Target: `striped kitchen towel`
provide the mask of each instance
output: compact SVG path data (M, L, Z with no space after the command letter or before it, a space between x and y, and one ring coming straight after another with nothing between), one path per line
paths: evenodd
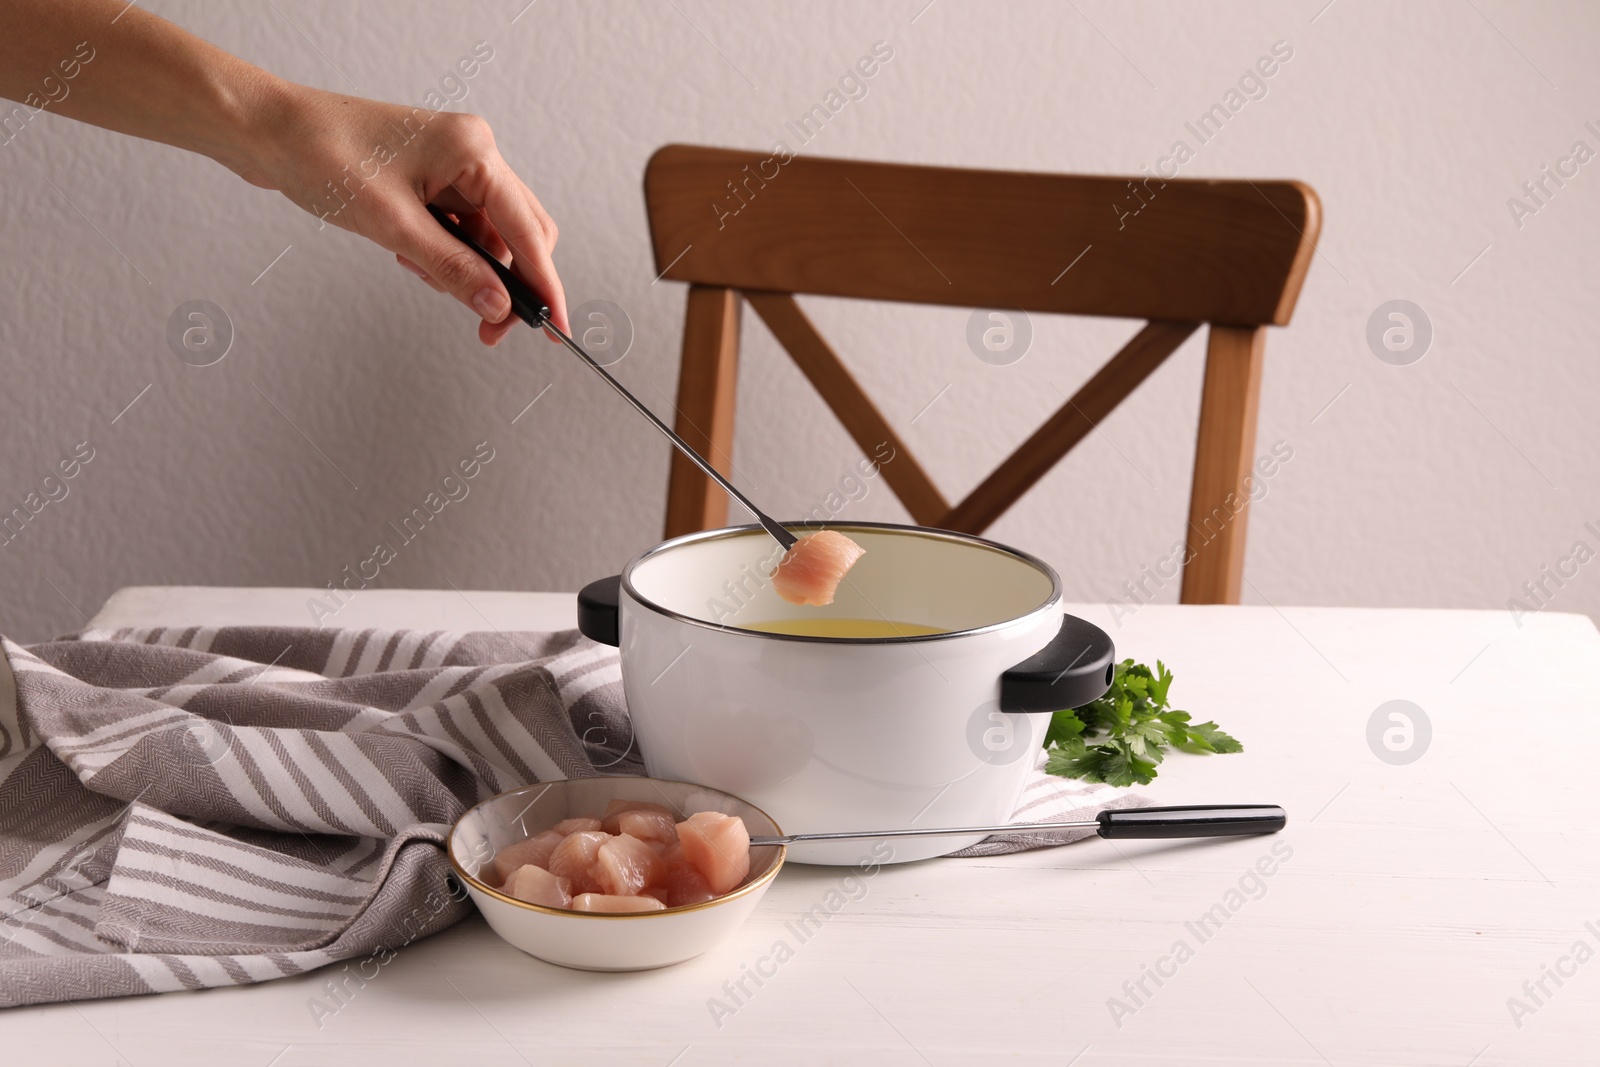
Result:
M643 772L622 697L616 649L591 643L574 632L509 634L239 627L97 631L29 647L0 642L0 997L5 1006L252 983L395 949L461 920L472 907L450 877L442 841L466 807L504 790L536 780ZM1040 771L1025 790L1017 821L1090 816L1099 808L1140 802L1123 791L1046 777ZM1067 842L1081 834L990 839L961 854L983 855Z

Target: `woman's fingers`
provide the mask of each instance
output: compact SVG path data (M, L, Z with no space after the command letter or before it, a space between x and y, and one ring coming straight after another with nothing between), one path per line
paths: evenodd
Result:
M473 211L463 220L463 224L471 235L484 247L493 253L502 264L509 267L514 265L516 256L509 243L482 211ZM494 346L516 327L520 320L513 315L497 323L485 320L480 322L478 330L480 341L485 345Z
M397 263L420 279L437 292L445 291L420 267L408 259L404 255L396 254Z
M472 239L496 258L504 266L511 266L512 254L506 242L484 214L478 211L472 210L458 216L459 223Z
M550 309L553 322L563 330L567 329L567 318L563 288L553 263L552 252L558 235L555 225L533 195L501 159L499 165L490 171L479 206L511 251L513 271L535 291Z
M505 335L513 330L520 320L513 316L499 323L479 322L478 333L481 343L492 347L498 345Z
M486 321L479 323L479 336L482 343L491 346L495 346L509 333L515 328L520 320L513 315L498 323L491 323Z
M493 255L503 266L511 266L514 260L513 254L507 243L482 212L470 211L459 217L460 224L478 244ZM479 322L478 332L481 343L492 347L497 345L502 338L514 329L521 320L514 313L497 323L486 320Z
M485 321L497 323L503 321L511 311L509 298L489 265L479 255L445 231L420 202L408 199L396 205L397 218L386 242L396 253L423 269L442 291L450 294L475 311Z
M463 226L521 278L550 309L552 322L563 330L569 328L563 288L550 256L557 238L557 228L534 196L502 160L498 159L471 174L481 180L467 183L465 188L455 184L439 197L448 205L458 200L469 203L463 210ZM497 322L486 319L478 328L481 342L494 346L517 325L515 316Z

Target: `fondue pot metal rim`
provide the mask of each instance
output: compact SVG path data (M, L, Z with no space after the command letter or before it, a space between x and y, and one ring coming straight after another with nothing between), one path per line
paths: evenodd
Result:
M1016 559L1033 567L1050 580L1050 594L1044 601L1024 613L986 625L936 633L898 636L845 638L760 631L718 623L675 611L651 600L640 593L632 582L633 570L663 552L686 544L748 536L753 532L766 533L760 525L754 524L689 533L664 542L644 552L625 567L621 575L621 587L642 607L675 620L711 629L762 638L806 642L835 643L847 640L851 645L898 644L945 639L989 632L1018 624L1050 610L1060 603L1062 594L1059 576L1047 563L1027 553L976 536L928 527L877 522L832 523L810 520L782 523L787 528L815 530L828 529L844 532L854 529L891 532L961 543Z
M638 556L619 574L589 583L578 596L578 630L594 641L615 646L620 644L621 593L624 589L638 607L681 623L764 640L852 646L897 645L974 637L1020 624L1059 607L1062 594L1059 576L1052 567L1028 553L972 535L926 527L874 522L837 523L806 521L783 523L787 528L879 530L960 542L1018 559L1049 577L1051 594L1038 606L1018 616L979 627L933 634L886 637L848 638L772 633L719 624L669 609L642 596L630 581L635 567L675 547L696 542L745 536L765 530L756 524L689 533L661 543ZM1063 614L1059 631L1041 650L999 675L999 710L1014 713L1042 713L1081 706L1103 695L1112 681L1115 659L1114 642L1101 628L1074 616Z

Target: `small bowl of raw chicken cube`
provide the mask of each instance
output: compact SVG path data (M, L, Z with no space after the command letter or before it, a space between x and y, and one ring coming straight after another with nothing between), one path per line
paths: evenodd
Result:
M750 835L781 835L778 825L760 809L732 795L697 785L642 777L601 777L532 784L500 794L470 809L453 828L448 844L451 864L492 929L511 945L548 962L579 969L617 971L661 967L696 957L732 935L749 916L784 863L783 846L750 846Z

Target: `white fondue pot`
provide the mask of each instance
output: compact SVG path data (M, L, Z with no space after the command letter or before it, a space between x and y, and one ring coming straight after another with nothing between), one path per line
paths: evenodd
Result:
M827 607L796 606L779 598L767 577L783 553L759 525L707 531L669 540L634 559L619 576L593 583L580 594L579 626L589 638L620 646L624 689L640 751L650 776L698 783L738 795L768 812L789 833L995 824L1009 820L1043 742L1049 711L1084 705L1108 690L1114 659L1113 642L1100 628L1062 612L1059 577L1033 556L976 537L927 528L863 523L827 524L867 550ZM918 860L968 847L982 837L798 844L789 848L792 862L835 864ZM822 618L881 620L937 628L936 634L870 638L802 636L744 629L753 623ZM825 524L784 524L798 534Z

